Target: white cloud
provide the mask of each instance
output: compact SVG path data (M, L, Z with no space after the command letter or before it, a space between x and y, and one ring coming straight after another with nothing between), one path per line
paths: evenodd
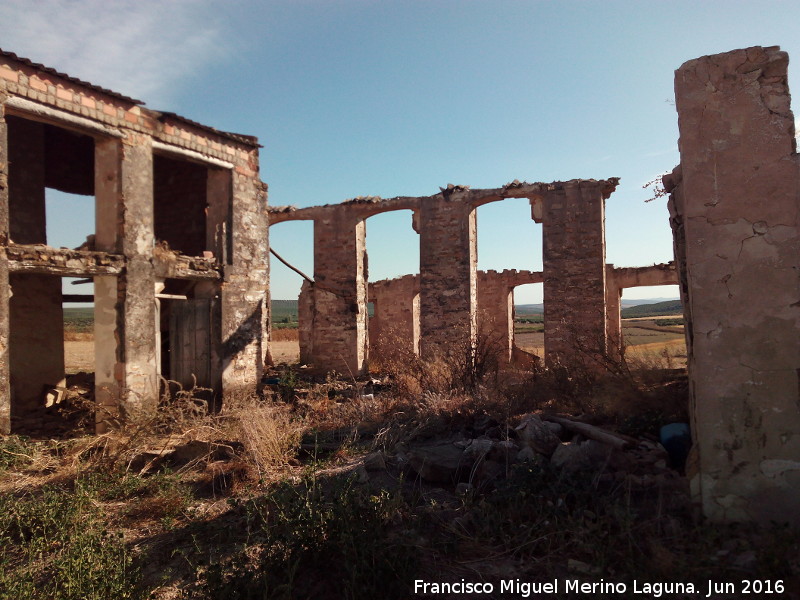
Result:
M4 0L0 6L0 47L78 78L145 101L154 108L168 110L172 96L184 81L223 54L225 33L217 14L221 6L210 0Z

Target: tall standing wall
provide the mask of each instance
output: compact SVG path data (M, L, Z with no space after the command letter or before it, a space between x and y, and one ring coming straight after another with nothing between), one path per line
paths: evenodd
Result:
M675 79L676 105L679 117L681 166L664 182L671 191L670 208L686 318L692 425L697 468L689 473L693 493L708 517L715 520L800 521L800 409L798 379L800 371L800 280L797 273L800 266L800 185L787 78L788 56L776 47L757 47L691 60L677 70Z

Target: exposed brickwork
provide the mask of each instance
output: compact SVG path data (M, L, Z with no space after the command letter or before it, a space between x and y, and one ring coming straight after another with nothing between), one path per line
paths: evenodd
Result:
M679 118L681 166L664 183L671 192L670 205L686 320L695 463L688 474L694 495L707 517L716 520L750 520L800 523L800 413L798 379L800 364L800 318L798 313L800 252L800 184L787 77L788 56L777 48L755 47L688 61L675 73L675 90Z
M407 275L399 278L377 281L369 285L369 301L374 303L374 315L369 321L369 342L371 355L378 356L394 353L401 357L419 353L420 326L419 275Z
M565 364L583 360L582 353L590 363L592 354L606 352L605 263L604 204L613 187L602 181L574 180L562 184L544 196L542 205L544 293L546 365Z
M466 190L459 188L451 188L438 195L422 199L420 210L420 294L421 334L420 353L426 359L454 352L466 352L474 343L477 332L477 231L476 210L467 200Z

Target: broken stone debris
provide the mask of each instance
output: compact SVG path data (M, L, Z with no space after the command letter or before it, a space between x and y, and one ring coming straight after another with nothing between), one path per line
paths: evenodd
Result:
M650 440L629 438L605 429L562 416L544 416L530 414L523 417L519 426L511 431L515 439L502 439L489 437L441 440L412 446L406 453L397 453L397 464L408 468L422 480L429 483L454 485L458 490L485 489L507 475L512 465L526 462L543 463L568 474L580 471L591 471L609 481L623 482L635 488L660 486L681 491L684 480L673 470L668 467L667 452L659 443ZM549 425L556 425L563 436L558 437Z

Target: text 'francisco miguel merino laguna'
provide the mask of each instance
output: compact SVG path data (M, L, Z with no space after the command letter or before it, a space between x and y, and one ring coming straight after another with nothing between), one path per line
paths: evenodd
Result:
M738 587L733 583L708 581L707 586L698 586L690 582L642 582L635 580L630 585L619 582L607 582L602 579L596 582L582 582L576 579L555 580L548 582L530 582L517 579L501 580L499 585L487 582L470 582L463 579L459 582L428 582L421 580L414 580L414 593L431 595L446 594L491 594L495 592L515 595L524 598L541 594L555 594L566 593L596 595L613 595L630 593L657 598L667 595L696 595L707 598L716 593L735 593ZM784 590L783 581L742 581L741 593L782 593ZM764 585L768 586L770 590L764 589Z

